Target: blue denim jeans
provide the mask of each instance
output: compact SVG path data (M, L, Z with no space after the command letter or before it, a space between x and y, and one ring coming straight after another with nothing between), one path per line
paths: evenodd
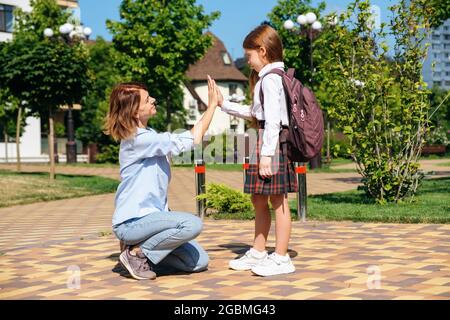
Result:
M207 253L194 239L199 235L202 229L202 221L197 217L189 213L177 212L172 211L168 212L157 212L151 213L143 217L129 220L113 228L116 237L121 240L127 245L139 245L142 251L148 259L160 269L168 268L172 268L183 271L192 272L204 271L207 268L209 260Z

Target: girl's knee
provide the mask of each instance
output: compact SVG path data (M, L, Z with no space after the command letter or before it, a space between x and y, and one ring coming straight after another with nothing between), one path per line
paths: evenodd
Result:
M271 195L270 198L270 202L273 208L278 207L279 207L283 205L285 201L285 196L284 194L278 195L279 194L275 195Z
M254 205L256 206L261 205L267 205L268 201L268 196L266 195L260 195L254 194L251 196L251 200L253 204Z

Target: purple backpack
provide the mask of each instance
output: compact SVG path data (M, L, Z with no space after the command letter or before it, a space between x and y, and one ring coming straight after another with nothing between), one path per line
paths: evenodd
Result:
M264 99L262 87L262 81L265 76L271 73L277 74L281 76L285 94L286 100L289 123L289 132L286 138L287 142L287 154L290 161L297 162L306 162L313 158L321 151L323 144L324 130L323 115L317 100L313 92L294 77L295 69L290 68L287 72L277 69L273 69L261 78L261 84L260 97L262 108Z

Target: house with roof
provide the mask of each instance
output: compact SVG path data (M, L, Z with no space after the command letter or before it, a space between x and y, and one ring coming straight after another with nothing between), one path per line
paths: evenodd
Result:
M190 66L186 74L188 81L184 85L184 108L188 111L187 122L189 129L199 120L200 116L207 107L208 97L207 75L209 75L215 80L225 99L242 100L245 95L245 87L248 80L244 74L236 67L230 55L222 41L216 36L210 32L207 33L213 37L213 44L202 59ZM229 115L217 108L206 135L215 135L224 133L228 130L232 130L238 134L243 134L245 130L245 120Z

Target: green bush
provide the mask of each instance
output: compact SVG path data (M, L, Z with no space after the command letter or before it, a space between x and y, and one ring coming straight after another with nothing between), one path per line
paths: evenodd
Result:
M332 133L330 137L330 150L333 156L337 158L342 158L351 159L351 157L349 153L350 145L349 139L341 133L340 132L338 133ZM324 155L326 155L326 148L324 148Z
M113 163L115 164L119 162L119 153L120 145L116 145L110 144L112 145L106 145L101 148L102 152L98 154L97 158L97 162L100 163Z
M229 215L234 215L243 214L248 218L252 219L254 217L253 210L253 204L252 206L250 195L241 192L228 187L222 184L217 184L213 183L206 185L206 193L197 197L200 200L206 199L206 208L213 209L218 215L222 214Z

